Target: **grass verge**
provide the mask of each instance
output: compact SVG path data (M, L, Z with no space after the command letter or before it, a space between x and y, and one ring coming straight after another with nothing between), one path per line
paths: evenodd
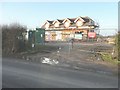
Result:
M110 53L100 52L100 54L103 60L110 63L115 64L115 65L120 64L120 61L116 60L118 59L113 59L111 54Z

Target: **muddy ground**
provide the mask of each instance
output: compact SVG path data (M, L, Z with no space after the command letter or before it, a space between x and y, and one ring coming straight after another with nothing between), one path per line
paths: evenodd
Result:
M114 45L110 45L105 43L75 43L74 42L73 47L72 49L72 44L68 42L64 43L54 43L50 42L52 43L46 43L46 45L51 45L57 47L59 47L55 50L46 50L41 52L29 54L23 54L21 58L24 60L26 60L30 62L33 62L42 63L44 57L47 58L51 59L52 60L58 61L58 63L56 64L49 64L50 65L56 66L63 67L71 68L79 70L86 70L98 72L105 73L110 73L108 74L112 73L117 74L117 65L114 65L110 63L103 61L101 57L99 57L101 56L95 53L98 52L102 52L100 51L104 52L102 51L108 52L112 52L113 46ZM46 63L44 64L48 64L48 63Z

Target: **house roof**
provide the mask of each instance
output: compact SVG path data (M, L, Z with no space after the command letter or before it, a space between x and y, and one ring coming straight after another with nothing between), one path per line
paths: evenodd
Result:
M48 21L46 22L49 22L51 24L55 21L46 20Z
M69 18L67 18L63 20L63 22L64 24L66 20L67 20L71 22Z
M72 23L70 23L70 27L76 27L76 22L79 18L83 21L83 25L81 26L96 26L94 21L90 18L88 16L82 17L80 16L76 18L69 18L63 19L51 20L53 21L47 20L47 22L41 27L44 28L45 28L45 25L48 21L50 24L49 28L50 27L51 28L55 28L54 25L54 24L56 21L60 22L58 29L59 28L64 28L64 23L67 19L68 20Z
M73 22L77 19L75 18L70 18L68 19L72 22L70 23L75 23Z
M51 25L53 22L53 21L48 20L44 23L45 24L41 26L41 28L45 28L45 26L47 22Z
M59 19L56 20L59 21L61 23L65 20L63 19L61 20Z
M91 20L86 17L81 17L85 22L90 22L88 21Z
M76 22L80 19L83 23L84 22L86 21L80 16L76 18L74 22Z
M54 24L58 21L61 25L64 20L65 19L63 19L56 19L58 20L54 20L52 24Z
M75 23L73 22L77 19L75 18L67 18L63 20L63 24L65 21L65 20L69 20L71 23Z
M77 24L73 23L69 26L72 27L76 27L76 25Z

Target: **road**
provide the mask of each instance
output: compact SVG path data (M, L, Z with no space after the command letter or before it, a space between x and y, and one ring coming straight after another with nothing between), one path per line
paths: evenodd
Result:
M118 86L118 80L117 76L113 75L109 75L92 72L86 71L80 71L72 69L62 68L48 65L44 64L29 62L16 59L4 58L2 64L2 84L3 88L117 88Z

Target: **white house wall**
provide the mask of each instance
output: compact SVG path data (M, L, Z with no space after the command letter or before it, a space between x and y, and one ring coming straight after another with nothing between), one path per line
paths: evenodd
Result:
M61 40L62 38L62 33L61 35L62 31L56 31L56 40Z

